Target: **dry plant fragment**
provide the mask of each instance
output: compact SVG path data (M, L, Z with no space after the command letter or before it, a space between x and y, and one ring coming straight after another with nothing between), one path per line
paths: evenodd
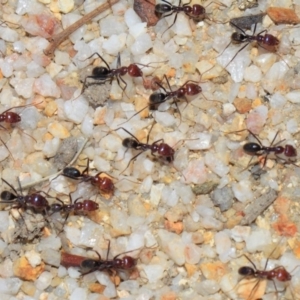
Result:
M120 0L112 0L98 7L94 10L89 13L73 24L60 33L54 36L51 40L51 42L48 47L44 50L44 54L49 56L53 56L54 52L58 45L62 43L68 36L74 32L79 28L94 18L99 14L103 12L119 1Z

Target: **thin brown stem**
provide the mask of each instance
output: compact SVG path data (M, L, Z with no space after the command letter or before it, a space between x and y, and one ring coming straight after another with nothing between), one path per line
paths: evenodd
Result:
M53 55L55 50L58 46L60 44L71 34L79 28L95 17L109 8L113 5L117 3L119 0L111 0L106 3L98 7L89 13L73 24L64 30L60 33L54 36L51 40L51 42L48 47L44 50L44 54L49 56Z

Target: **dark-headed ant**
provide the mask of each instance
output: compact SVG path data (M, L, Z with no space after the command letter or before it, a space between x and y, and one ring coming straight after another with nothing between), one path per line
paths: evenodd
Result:
M166 80L169 90L168 92L159 82L155 82L159 87L163 89L164 93L162 92L155 92L150 95L149 99L149 103L148 105L137 112L126 121L127 122L132 118L144 110L145 110L148 106L150 110L157 110L158 106L172 98L174 98L174 102L180 114L177 103L178 102L180 98L185 100L188 103L186 96L194 96L202 92L202 88L200 87L196 81L194 81L190 80L186 82L180 87L177 90L173 91L170 85L168 78L164 74L164 79Z
M96 252L99 258L100 259L86 259L82 261L80 266L82 270L84 275L98 270L99 271L113 271L115 272L119 270L131 270L136 266L137 260L130 256L126 255L121 258L122 259L118 258L120 256L127 253L132 252L132 250L118 254L113 259L109 260L108 257L110 249L110 241L109 241L106 259L102 261L100 254Z
M103 260L98 252L96 252L99 258L100 259L93 259L71 254L67 253L62 253L61 260L61 265L67 267L80 267L83 275L88 274L95 271L109 271L128 270L132 270L136 266L137 260L132 257L128 255L123 256L123 258L117 258L122 255L133 251L133 250L121 253L115 256L113 259L109 260L108 257L110 249L110 241L109 241L106 259Z
M2 122L6 123L7 124L15 124L21 122L21 117L19 113L14 112L10 111L13 109L20 108L24 108L29 106L33 106L35 104L27 104L29 105L25 105L15 106L10 108L1 113L0 114L0 123ZM14 158L12 154L6 145L4 141L0 138L0 140L8 151L14 160ZM1 124L0 125L0 127L6 130L7 130L7 128ZM24 133L33 139L35 140L34 138L26 133Z
M166 143L165 144L163 139L160 139L156 141L151 144L149 144L149 137L152 129L154 125L154 122L148 134L146 143L143 143L138 140L134 135L124 128L122 127L119 128L115 130L117 130L121 129L128 133L132 138L126 138L122 141L122 145L128 149L126 150L131 149L140 150L140 152L132 158L130 160L128 164L125 169L121 172L121 174L129 167L130 163L134 160L142 153L148 150L150 150L152 155L155 156L156 153L159 157L166 159L165 160L170 163L174 161L174 158L175 150L167 144Z
M277 158L285 162L290 163L291 163L297 166L297 165L293 163L293 160L295 160L297 156L297 151L293 146L288 144L283 147L284 146L277 146L285 140L280 140L280 141L273 145L274 142L279 132L276 133L269 147L263 146L261 142L256 135L249 130L248 130L251 135L258 141L258 143L252 142L247 143L243 146L243 150L248 154L253 155L265 155L263 167L266 165L267 158L269 154L273 153L276 157ZM278 156L282 154L286 157L284 158ZM249 163L250 164L251 160Z
M92 71L92 75L86 77L86 78L83 85L83 92L86 87L86 80L89 78L102 81L104 82L108 80L112 80L114 77L116 78L118 83L122 90L124 92L127 86L127 84L123 78L121 77L127 74L132 77L143 77L143 74L141 69L140 68L137 64L131 64L127 67L121 67L121 61L120 54L118 54L117 63L117 68L115 69L111 69L108 64L100 54L96 53L94 53L90 57L86 58L88 59L95 55L95 54L105 63L106 67L100 66L102 67L95 67ZM123 82L124 86L123 89L120 84L120 80Z
M225 48L219 56L223 54L224 51L228 48L231 43L236 44L241 44L245 43L245 45L241 47L233 57L227 64L224 68L226 68L240 52L252 42L255 41L257 42L259 46L270 52L276 52L277 49L279 44L279 40L274 36L270 34L264 33L268 30L264 30L260 32L256 35L255 34L257 23L255 24L253 33L252 35L248 35L244 30L235 24L231 22L230 24L242 32L236 32L232 33L231 37L231 41Z
M85 169L81 172L77 169L73 167L66 167L63 171L63 175L69 178L77 180L80 180L84 182L91 182L92 185L97 186L100 191L104 193L111 194L114 192L114 184L112 180L108 177L100 177L100 175L104 173L105 175L105 172L100 172L93 176L89 174L89 159L87 159L87 165Z
M99 206L95 201L91 200L84 200L80 202L79 201L81 198L76 199L72 204L72 199L70 194L69 197L71 204L66 204L62 201L60 199L56 199L61 203L54 203L50 205L50 210L51 214L55 213L56 212L62 212L66 214L66 216L63 225L65 224L71 212L77 213L80 212L89 212L93 211L98 210Z
M29 208L33 210L38 212L47 211L49 208L49 204L46 198L40 194L39 193L35 193L28 195L25 196L23 195L21 186L19 181L20 189L20 194L17 192L15 188L4 179L2 177L2 181L6 183L14 192L14 193L7 191L3 191L0 196L2 200L0 203L15 204L11 207L13 208L17 208L17 209L21 208L25 209Z
M175 17L173 22L165 31L165 32L172 27L175 23L177 19L177 16L179 12L183 12L196 23L197 22L203 21L207 16L206 12L206 8L198 4L194 4L190 6L191 1L182 5L181 4L181 0L179 0L179 2L178 6L174 5L168 1L167 0L163 0L161 1L165 3L157 4L155 6L155 11L156 15L160 18L164 18L170 16L175 13ZM226 6L223 4L219 3L217 4L221 5ZM213 3L215 2L211 2L209 5Z
M249 299L253 297L258 287L260 280L269 280L273 282L276 293L278 293L278 291L275 283L275 279L281 282L286 282L291 280L292 278L291 274L282 266L280 266L276 267L271 270L268 271L266 270L269 259L267 259L265 265L264 270L258 270L254 263L246 255L242 255L250 262L253 267L247 266L240 267L238 271L239 274L247 278L255 278L258 280L254 286L248 298L250 298Z

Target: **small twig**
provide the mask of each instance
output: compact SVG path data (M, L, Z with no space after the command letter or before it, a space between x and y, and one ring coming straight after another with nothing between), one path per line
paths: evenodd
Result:
M54 36L51 40L51 42L48 47L44 50L44 54L49 56L53 55L55 50L58 46L60 44L71 34L79 28L86 23L118 2L120 0L110 0L110 1L98 7L89 13L73 24L64 30L60 33Z

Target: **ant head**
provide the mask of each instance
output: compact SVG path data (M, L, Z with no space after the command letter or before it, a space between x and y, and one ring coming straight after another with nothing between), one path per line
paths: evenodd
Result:
M131 138L126 138L122 141L122 145L127 148L132 148L134 149L138 147L138 145L139 145L137 141Z
M16 195L8 191L3 191L0 196L2 200L7 201L11 201L16 199L17 197Z
M247 143L243 146L243 150L248 154L253 155L258 154L256 153L262 150L262 148L258 143L250 142L248 143Z
M80 177L81 176L81 172L77 169L73 167L67 167L63 169L63 175L70 178L75 178L75 179Z
M93 77L94 76L97 76L99 79L102 75L104 80L105 78L106 80L107 75L111 72L110 71L108 68L104 67L95 67L92 72Z
M246 266L242 266L244 267L240 267L238 271L239 274L243 276L253 276L255 274L255 270L253 268Z
M237 32L234 32L231 37L231 40L233 44L238 44L246 42L248 39L248 38L245 34Z
M131 269L136 266L136 259L135 259L130 256L125 256L121 259L115 259L114 262L117 268L124 269L126 270Z

